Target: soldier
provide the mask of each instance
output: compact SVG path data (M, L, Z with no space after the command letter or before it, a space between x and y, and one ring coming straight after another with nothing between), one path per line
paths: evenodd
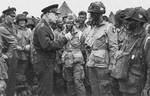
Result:
M116 59L116 65L122 65L122 67L117 67L122 71L118 72L120 75L121 76L117 75L121 78L117 78L119 79L120 91L122 92L123 96L141 96L141 94L142 90L143 90L143 94L147 93L145 91L149 92L148 91L149 85L149 79L146 77L149 77L147 72L149 72L150 71L146 69L146 66L150 66L148 65L149 61L148 59L149 57L149 42L147 42L146 38L146 34L145 30L144 25L147 21L147 18L145 10L139 7L140 8L135 8L129 12L125 18L128 22L127 25L126 38L123 43L123 45L119 51L117 52ZM147 96L148 95L143 95L143 96ZM146 40L146 44L145 42ZM145 79L147 78L147 80ZM145 81L146 80L146 83ZM144 88L144 91L143 89Z
M81 44L82 44L81 40L82 32L76 29L74 25L74 19L73 15L68 15L67 19L66 20L66 28L68 29L64 31L68 31L65 33L70 33L72 37L73 38L69 40L65 47L62 57L62 59L64 63L64 77L66 81L67 85L67 92L68 96L86 96L86 93L84 83L83 85L84 73L83 66L84 62L83 55L81 49Z
M87 26L85 22L87 18L87 13L85 11L81 11L78 13L79 25L78 27L81 32L82 32L86 29L84 28L87 28Z
M18 45L21 46L22 50L21 50L16 53L18 53L18 57L17 72L17 76L19 80L18 79L17 85L23 85L25 86L23 87L28 87L24 85L29 84L28 83L27 74L30 70L29 71L29 66L31 66L30 63L30 45L31 35L32 33L30 29L26 27L27 22L27 18L22 14L18 14L16 18L16 22L17 34L16 34L18 42ZM19 86L18 87L19 89Z
M13 96L15 92L15 88L16 82L15 84L16 78L15 80L16 74L15 76L16 72L16 67L17 63L16 65L17 61L16 63L17 58L14 59L13 57L16 55L12 53L16 53L15 52L14 48L15 50L16 48L20 50L22 48L18 46L17 45L16 32L16 28L14 26L14 20L16 15L15 13L16 9L12 7L13 8L9 8L3 11L3 13L5 16L4 21L0 26L0 35L1 33L3 47L2 50L3 57L6 59L8 67L8 76L9 78L7 82L7 86L6 95L9 96Z
M125 8L127 9L117 11L115 15L115 22L116 24L115 25L117 33L118 44L119 48L119 50L122 45L124 40L125 40L126 36L126 23L127 23L125 19L125 18L128 13L129 12L133 9L131 8Z
M110 71L109 68L114 62L114 53L116 49L117 51L117 35L114 30L114 26L111 24L107 22L103 21L102 17L105 12L105 7L102 2L92 2L88 8L88 12L90 13L90 18L89 18L91 29L89 32L88 36L85 38L85 42L87 45L88 49L92 50L91 51L86 65L87 65L89 72L89 78L91 86L92 96L112 96L112 79L110 75Z
M36 72L38 76L38 96L52 96L53 92L53 78L54 64L56 56L56 50L57 50L63 47L63 46L67 41L66 37L67 39L71 38L71 36L67 34L66 33L65 37L63 36L59 36L59 38L56 42L54 39L54 35L52 27L52 24L56 23L57 17L57 12L58 4L54 4L54 5L49 6L45 8L42 10L43 14L43 16L41 20L37 26L36 27L34 31L33 42L34 47L36 51L36 58L34 66Z
M56 54L55 67L54 71L55 69L54 74L54 90L55 96L65 96L66 90L65 82L63 76L62 71L63 73L63 66L61 56L62 58L63 49L59 49L61 50L57 50ZM57 20L56 24L57 28L58 29L54 30L54 34L55 40L56 42L59 38L59 37L62 33L62 32L64 29L63 20L62 22L59 18L59 20Z
M82 40L81 38L82 42L84 41L84 37L86 37L90 29L90 26L87 25L85 21L87 20L87 13L85 11L81 11L78 13L78 17L76 21L76 25L78 29L82 32L82 38L81 36ZM84 65L84 69L85 75L84 84L86 88L87 95L89 96L91 94L91 90L89 82L88 75L87 67L85 66L89 55L88 50L86 50L86 46L83 44L81 49L82 51L82 53L84 58L85 64Z
M118 10L115 15L115 25L117 34L118 48L118 49L122 48L120 47L123 46L123 42L126 38L126 22L125 18L127 14L130 10L128 7L127 9L123 10ZM119 86L118 79L114 79L113 84L113 93L117 95L113 95L116 96L122 96L121 92L119 90ZM111 73L112 77L114 74L112 75Z

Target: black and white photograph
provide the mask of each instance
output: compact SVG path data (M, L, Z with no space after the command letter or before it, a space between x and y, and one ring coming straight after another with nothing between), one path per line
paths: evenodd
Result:
M150 0L0 0L0 96L150 96Z

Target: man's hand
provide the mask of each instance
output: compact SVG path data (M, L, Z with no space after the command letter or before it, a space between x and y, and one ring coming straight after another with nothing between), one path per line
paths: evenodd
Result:
M72 36L70 32L69 31L66 35L65 33L65 36L67 40L71 40L73 36Z
M30 51L30 45L26 45L24 48L25 51Z
M17 45L15 49L20 51L24 50L23 49L21 46Z
M4 54L2 54L2 56L4 59L8 59L8 56Z

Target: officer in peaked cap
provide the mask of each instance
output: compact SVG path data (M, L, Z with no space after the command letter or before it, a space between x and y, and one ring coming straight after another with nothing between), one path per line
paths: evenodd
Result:
M19 49L20 49L18 45L17 44L17 40L15 36L16 36L16 28L14 26L14 22L16 14L15 11L16 13L16 8L12 7L10 9L10 7L8 8L2 12L4 15L4 22L0 24L0 31L2 38L4 48L3 46L2 51L2 53L4 58L8 61L7 64L8 66L9 64L8 69L8 76L9 78L7 83L6 96L14 96L15 92L16 84L15 80L16 82L16 72L15 74L16 70L16 66L17 62L16 64L17 59L15 58L15 60L14 60L11 58L16 56L15 55L16 51L14 50Z
M33 43L37 56L34 58L37 58L36 64L33 64L36 72L39 77L39 83L38 81L39 87L38 96L52 96L53 86L53 72L55 61L56 55L56 51L62 48L63 48L64 44L66 44L69 38L69 35L65 37L66 36L59 36L61 37L57 39L59 40L55 40L54 29L53 24L56 24L56 22L58 19L58 12L57 7L58 9L58 4L54 4L54 5L49 6L41 10L42 13L43 11L43 15L41 20L37 25L35 28L33 38Z
M12 7L12 8L9 7L1 13L5 14L3 15L10 15L15 16L16 14L16 8Z
M48 12L54 12L52 13L60 14L60 12L58 10L58 4L55 4L51 5L47 7L46 7L40 11L44 13L42 14L44 14Z
M4 16L5 21L9 21L10 24L13 24L15 19L16 13L16 8L12 7L8 7L6 10L2 11L2 12Z

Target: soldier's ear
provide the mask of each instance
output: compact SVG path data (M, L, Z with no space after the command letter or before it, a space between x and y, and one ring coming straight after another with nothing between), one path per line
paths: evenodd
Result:
M49 13L45 13L44 16L48 17L49 15Z

